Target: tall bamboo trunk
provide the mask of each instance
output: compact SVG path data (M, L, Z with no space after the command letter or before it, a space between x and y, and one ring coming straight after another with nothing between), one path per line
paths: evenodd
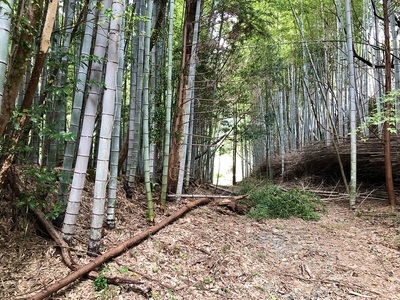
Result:
M124 10L124 7L119 0L114 0L112 7L112 11L114 16L111 20L110 25L108 43L108 58L106 68L105 82L106 90L105 88L102 105L101 125L99 139L99 147L97 159L92 214L90 236L88 246L88 254L99 254L99 252L105 210L106 196L106 192L109 176L109 161L111 150L111 144L114 121L116 97L117 97L116 87L119 60L118 56L119 52L119 44L121 29L121 17Z
M68 189L71 182L73 164L76 154L76 144L78 139L81 121L82 109L88 70L89 61L83 61L82 59L77 72L76 86L73 98L72 110L70 118L70 124L69 131L77 137L69 140L68 139L65 149L62 167L60 174L60 184L58 192L58 203L61 205L66 205ZM81 52L81 56L86 58L90 56L91 47L93 38L94 22L95 15L93 11L95 7L96 3L92 1L92 6L89 6L89 8L86 20Z
M85 184L91 149L93 142L93 137L95 130L95 123L100 95L100 84L103 78L103 71L104 67L103 62L97 61L93 61L91 66L90 79L92 83L87 97L86 102L78 151L71 188L68 200L66 212L62 229L62 237L69 244L72 240L76 226L79 213L83 189ZM111 0L105 0L99 16L99 23L103 26L98 26L96 38L96 44L94 50L94 55L104 59L106 52L108 24L109 21L105 14L107 10L111 7Z
M346 14L346 25L348 60L349 75L350 87L349 85L350 93L350 149L351 163L350 167L351 169L349 190L350 206L354 207L356 202L357 166L357 146L356 142L357 138L356 133L356 102L355 77L354 60L353 53L352 16L351 9L350 0L345 0Z
M144 170L145 184L147 203L147 218L149 222L154 222L154 210L152 196L152 192L150 170L150 147L149 116L150 112L149 107L149 84L150 62L150 45L151 25L153 6L153 1L149 0L147 8L147 15L146 32L144 48L144 59L143 82L143 104L142 108L143 120L143 154Z
M167 64L167 95L165 107L165 128L164 130L165 134L164 138L163 157L162 182L162 189L160 203L161 209L164 210L165 209L167 193L169 158L170 149L171 127L171 114L172 92L172 62L173 54L172 50L173 44L173 31L174 9L174 0L169 0L168 31Z
M143 89L143 79L144 57L144 41L145 39L144 34L145 26L144 22L144 18L140 18L138 26L138 33L139 37L138 41L137 58L137 71L136 84L135 103L134 124L134 128L133 141L131 163L129 171L128 182L131 188L136 180L136 178L138 171L138 167L140 159L140 147L142 139L142 111ZM145 0L141 0L136 4L140 6L140 15L144 17L145 15Z
M109 229L113 229L116 227L115 216L115 204L117 200L118 170L119 171L118 167L120 146L121 134L121 111L123 92L122 88L123 84L124 69L125 65L124 52L125 45L124 38L124 31L122 31L121 34L118 57L119 61L119 67L117 76L116 97L116 103L115 116L113 128L112 139L111 151L110 158L110 179L108 187L107 216L107 226ZM122 22L122 28L126 27L125 26L125 20L123 17Z

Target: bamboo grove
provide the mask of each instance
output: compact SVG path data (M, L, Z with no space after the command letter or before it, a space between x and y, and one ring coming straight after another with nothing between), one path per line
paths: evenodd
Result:
M264 166L270 179L276 173L285 174L285 154L316 142L332 145L351 142L352 170L349 179L343 173L343 179L348 185L351 206L355 204L357 138L378 135L384 137L389 201L394 205L393 182L390 170L390 137L397 132L399 111L396 97L390 97L392 81L395 90L400 89L400 69L397 31L400 23L398 18L399 4L395 1L346 0L324 1L299 0L250 1L228 0L141 0L57 1L39 0L17 1L0 1L0 35L4 45L0 47L0 185L4 191L14 191L19 198L27 193L17 182L16 166L35 166L38 182L47 174L57 174L58 198L54 206L62 217L62 236L68 243L72 239L88 174L94 173L93 208L88 252L98 253L104 217L109 228L116 227L114 213L117 206L117 184L123 184L128 195L132 196L133 186L139 182L145 185L149 221L154 222L153 190L160 186L160 205L164 210L167 193L172 192L179 198L194 179L202 183L211 183L218 177L214 165L215 158L225 153L232 157L232 183L236 184L239 167L244 178ZM271 170L271 157L281 157L281 170Z

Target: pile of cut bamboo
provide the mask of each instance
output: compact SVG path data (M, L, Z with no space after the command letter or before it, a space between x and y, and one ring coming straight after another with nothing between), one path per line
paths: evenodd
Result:
M350 171L350 144L347 142L339 143L336 151L334 146L320 143L315 144L298 151L289 153L285 156L284 167L284 172L282 175L282 163L280 155L274 158L272 164L272 170L275 178L281 178L284 180L291 180L304 177L309 177L318 181L323 180L327 182L341 180L341 176L339 160L339 155L344 170L347 177L349 177ZM384 149L384 145L382 140L377 138L371 138L367 140L359 140L357 143L357 181L371 184L383 184L385 180ZM392 149L392 168L394 181L400 181L400 139L394 139L391 141ZM260 171L265 173L265 165Z

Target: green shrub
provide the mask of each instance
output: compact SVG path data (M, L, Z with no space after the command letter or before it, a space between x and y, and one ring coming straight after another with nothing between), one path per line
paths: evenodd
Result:
M55 184L56 179L54 171L36 167L37 166L28 166L23 170L23 174L22 181L28 184L23 187L27 189L23 191L23 197L15 204L19 207L32 210L37 209L44 210L49 204L46 198L49 193L53 192ZM58 208L54 208L54 212L56 212Z
M245 181L240 192L242 194L250 194L250 197L245 200L245 201L251 208L247 215L252 218L257 219L267 219L280 218L287 219L292 216L301 218L304 220L319 220L321 216L316 212L323 210L324 206L322 202L317 195L311 192L294 189L286 191L282 190L279 186L273 185L265 182L255 181Z

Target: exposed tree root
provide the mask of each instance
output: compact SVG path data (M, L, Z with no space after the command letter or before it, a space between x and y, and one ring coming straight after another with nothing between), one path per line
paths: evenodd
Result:
M70 255L69 248L68 244L64 241L51 223L46 219L42 211L36 209L36 210L33 211L35 215L53 239L58 245L61 249L61 254L64 261L67 266L72 270L76 270L77 268L77 264L73 260Z
M202 198L195 201L188 203L176 212L162 221L143 232L137 235L105 253L87 264L78 269L66 277L53 284L43 288L40 292L28 299L34 300L43 299L47 297L81 277L87 274L108 260L121 254L131 247L138 244L163 228L181 217L193 208L197 206L206 204L210 202L212 198Z

